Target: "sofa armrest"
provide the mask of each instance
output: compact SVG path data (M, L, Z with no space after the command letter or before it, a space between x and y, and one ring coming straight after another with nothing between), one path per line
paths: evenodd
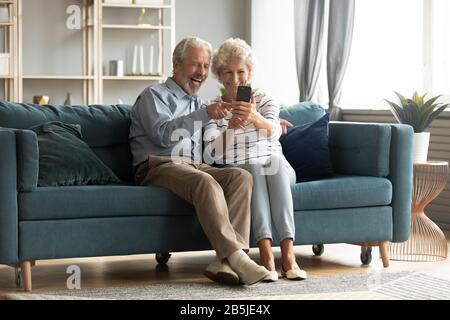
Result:
M393 242L401 242L405 241L409 238L410 230L411 207L413 184L413 130L411 126L407 125L393 124L391 127L391 133L390 170L389 178L393 186L392 211L393 209Z
M29 130L12 129L16 135L17 157L17 190L23 192L29 192L33 191L37 188L39 168L39 151L36 132Z
M345 174L369 176L382 177L387 177L389 173L389 159L391 136L391 129L389 125L385 124L365 123L343 122L330 122L329 127L329 141L330 153L334 172L340 174Z
M412 126L397 124L354 123L348 122L330 122L329 142L333 168L336 173L385 177L391 181L393 188L392 200L391 204L393 217L393 236L392 241L397 242L407 241L410 233L411 202L412 198L413 168L412 152L413 146L413 131Z
M14 263L18 261L18 235L17 180L17 165L16 156L17 152L16 145L16 135L13 130L0 128L0 145L1 149L0 162L0 263Z

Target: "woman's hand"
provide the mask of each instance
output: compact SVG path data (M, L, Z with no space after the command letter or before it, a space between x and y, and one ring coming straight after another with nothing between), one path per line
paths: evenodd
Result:
M240 129L245 130L245 122L243 121L235 115L233 115L228 122L228 129L234 129L232 130Z
M251 100L250 102L238 101L233 101L232 104L232 109L233 117L236 116L244 124L248 122L253 123L255 122L256 118L259 114L256 110L256 105L254 95L252 94Z

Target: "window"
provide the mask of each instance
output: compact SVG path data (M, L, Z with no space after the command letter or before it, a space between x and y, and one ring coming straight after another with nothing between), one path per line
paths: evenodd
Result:
M446 0L424 0L425 29L424 42L425 48L424 52L425 68L425 77L424 82L425 90L429 92L433 95L441 94L446 95L440 100L450 102L450 28L448 24L448 17L450 14L450 1Z
M450 94L450 32L445 18L450 15L450 0L371 0L369 1L357 1L356 6L354 32L351 53L343 85L343 90L340 105L344 108L388 108L383 98L394 99L393 91L397 91L407 96L411 96L414 90L421 92L428 92L430 96L440 94L447 95L439 101L449 100Z
M447 23L450 12L450 0L357 0L355 6L355 21L351 52L343 84L341 99L339 105L343 108L378 108L387 109L388 105L382 99L395 99L394 90L410 97L416 89L419 93L428 92L429 96L442 94L441 102L450 102L450 28ZM275 7L272 0L252 1L251 28L252 46L258 59L254 85L262 88L286 105L298 102L299 91L296 72L293 24L293 1L280 1ZM326 51L324 51L318 86L314 100L326 107L328 104L328 92L326 80ZM327 41L325 31L323 39L325 46Z

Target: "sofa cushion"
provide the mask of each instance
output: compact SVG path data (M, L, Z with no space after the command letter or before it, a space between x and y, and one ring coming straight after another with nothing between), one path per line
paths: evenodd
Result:
M332 178L295 184L292 188L294 206L294 210L328 209L378 206L389 205L392 200L392 185L390 181L385 178L362 176L350 176L340 175Z
M77 218L106 217L183 215L196 215L193 206L182 200L172 192L163 188L153 187L108 185L104 186L89 186L41 187L30 193L18 193L19 220L39 220ZM292 188L294 205L294 211L307 210L379 206L391 204L392 184L385 178L353 176L338 176L328 179L295 184Z
M115 175L92 151L87 144L80 139L81 135L80 126L62 123L57 121L53 121L41 125L35 126L29 129L36 132L37 136L39 151L39 169L38 186L59 186L93 184L101 184L116 183L121 182Z
M334 173L342 174L381 177L387 177L389 172L391 134L391 128L389 124L364 123L338 122L331 122L329 126L329 144Z
M333 174L328 143L328 129L329 115L325 114L324 116L315 122L302 125L298 125L288 131L288 133L280 137L280 142L282 146L283 152L287 160L296 172L297 182L317 179L329 177Z
M131 105L81 105L65 106L49 105L41 106L33 104L21 103L16 103L0 100L0 127L24 129L52 121L58 121L71 124L80 124L83 134L83 140L90 146L101 160L110 167L121 180L133 182L131 160L131 155L128 138L130 123L130 117Z
M120 144L128 141L128 137L130 122L130 116L131 106L127 105L78 105L68 106L46 105L42 106L33 104L8 102L0 100L0 127L24 129L51 121L59 121L65 123L80 124L83 134L83 139L90 147L96 147Z
M317 121L323 116L325 115L325 110L318 104L311 102L303 102L287 107L281 109L279 118L287 120L293 124L294 126L301 125Z
M105 217L127 217L151 215L157 216L170 215L195 215L194 208L170 191L162 188L118 185L107 185L103 186L78 186L56 187L41 187L30 193L19 193L18 197L19 213L19 220L36 220Z

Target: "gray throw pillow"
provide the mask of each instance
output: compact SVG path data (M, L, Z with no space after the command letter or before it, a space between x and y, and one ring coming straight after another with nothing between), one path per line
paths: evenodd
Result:
M100 185L120 182L116 175L99 159L85 142L81 140L81 129L80 125L72 124L67 124L57 121L53 121L29 128L37 134L39 153L39 167L38 186L61 186L93 184Z

